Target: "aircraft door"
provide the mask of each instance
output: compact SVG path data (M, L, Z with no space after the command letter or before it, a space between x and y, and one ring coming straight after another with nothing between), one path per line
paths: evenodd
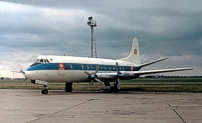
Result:
M63 79L65 76L66 72L65 68L64 59L59 59L57 60L58 66L58 74L59 80L63 80Z

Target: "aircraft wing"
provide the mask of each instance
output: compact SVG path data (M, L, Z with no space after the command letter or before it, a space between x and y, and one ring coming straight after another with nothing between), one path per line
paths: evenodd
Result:
M168 72L181 71L189 70L193 70L194 69L186 68L177 68L173 69L168 69L154 70L140 71L134 71L126 72L130 75L139 75L150 74L161 73Z
M118 71L120 72L119 74L115 73L99 73L95 74L100 78L98 79L112 79L118 76L122 77L133 76L137 76L147 74L163 73L166 72L182 71L188 70L192 70L194 69L186 68L176 68L174 69L167 69L155 70L139 71Z

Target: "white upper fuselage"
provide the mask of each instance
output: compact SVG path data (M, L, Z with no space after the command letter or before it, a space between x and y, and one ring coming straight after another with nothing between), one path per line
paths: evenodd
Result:
M118 62L118 71L136 71L140 69L141 68L136 67L137 65L133 63L125 61L107 59L95 58L77 57L67 56L39 56L38 58L37 56L37 61L28 68L25 72L26 77L33 80L38 80L50 82L86 82L90 81L84 71L91 73L96 71L96 67L99 66L98 73L97 73L99 76L99 73L103 73L107 76L107 73L115 73L116 75L116 62Z

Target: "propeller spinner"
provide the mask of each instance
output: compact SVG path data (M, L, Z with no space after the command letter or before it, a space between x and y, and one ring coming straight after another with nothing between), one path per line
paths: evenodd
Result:
M103 84L102 81L101 81L97 78L96 77L96 73L98 72L99 66L97 66L96 69L96 71L92 73L91 74L85 71L83 72L89 76L89 79L91 79L91 81L88 88L89 90L91 86L93 82L93 81L97 81L98 83Z

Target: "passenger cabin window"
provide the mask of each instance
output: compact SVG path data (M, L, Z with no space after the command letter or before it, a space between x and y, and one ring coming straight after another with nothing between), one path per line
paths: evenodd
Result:
M111 67L109 65L109 70L111 70Z
M84 65L81 65L82 69L84 69Z
M115 66L113 66L113 70L115 70Z
M105 70L107 69L106 66L104 66Z
M119 67L119 68L121 72L121 67Z
M87 69L89 69L89 65L87 65Z
M98 65L96 65L96 70L98 66L98 71L100 68L100 66Z
M93 65L91 65L91 69L93 69Z
M73 69L73 65L71 64L70 63L70 68Z
M103 68L101 65L100 67L101 71Z

